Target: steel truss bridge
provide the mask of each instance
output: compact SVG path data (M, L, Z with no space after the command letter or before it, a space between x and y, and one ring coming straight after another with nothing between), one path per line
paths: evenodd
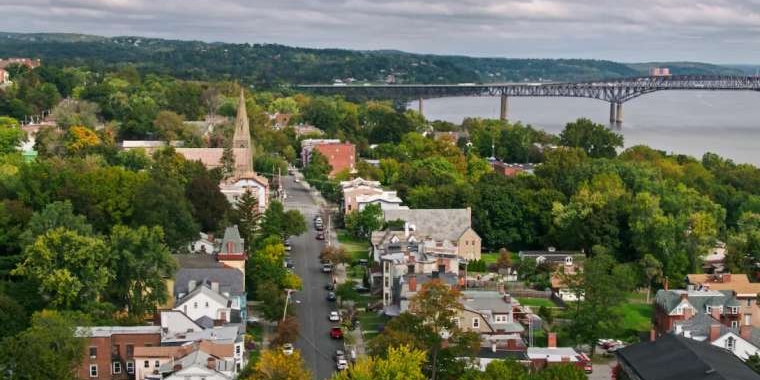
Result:
M423 98L466 96L497 96L501 98L500 119L507 120L508 97L571 97L596 99L610 103L610 122L622 122L623 118L622 104L627 101L656 91L673 90L711 90L716 91L731 90L760 91L760 77L751 76L688 75L679 76L639 77L586 82L512 83L475 84L469 83L452 84L348 85L299 85L300 89L323 94L339 94L379 98L419 98L419 112L423 111Z

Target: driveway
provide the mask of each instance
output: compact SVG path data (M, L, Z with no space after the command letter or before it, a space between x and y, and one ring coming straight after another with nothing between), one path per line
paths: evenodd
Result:
M313 217L319 212L319 208L307 190L299 183L295 183L293 177L287 176L282 180L287 196L284 204L286 209L298 209L307 220L308 232L302 235L290 238L292 247L291 255L295 268L295 272L301 277L303 284L303 290L293 293L292 298L300 327L299 338L294 344L296 348L300 350L306 365L312 372L316 379L322 380L331 377L335 369L335 364L332 357L336 349L342 348L342 341L331 339L329 335L330 327L334 325L327 319L330 311L337 310L337 306L333 303L326 301L327 292L324 287L330 279L329 275L322 273L318 256L325 243L315 239L316 235L313 225Z

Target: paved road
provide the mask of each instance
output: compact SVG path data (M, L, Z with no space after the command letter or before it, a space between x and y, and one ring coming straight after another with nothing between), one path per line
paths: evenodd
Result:
M286 190L287 196L285 203L286 209L298 209L307 218L308 232L297 237L291 237L292 250L291 255L295 267L295 271L301 278L303 282L303 290L293 293L292 297L300 326L299 339L295 343L295 347L300 350L307 366L318 380L328 379L333 374L335 367L332 357L336 349L342 346L342 341L332 340L329 335L329 330L332 324L328 319L329 311L337 310L337 306L333 303L326 301L327 291L323 288L329 282L329 276L321 272L321 267L318 257L324 242L315 239L316 233L313 227L313 217L320 211L308 191L299 183L295 183L292 177L283 177L283 185Z

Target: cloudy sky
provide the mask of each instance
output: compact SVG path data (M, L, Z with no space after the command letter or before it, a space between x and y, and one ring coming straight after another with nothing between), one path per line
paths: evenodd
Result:
M362 49L397 49L414 52L484 56L558 58L595 58L622 61L692 60L719 63L760 63L760 0L394 0L0 0L0 30L14 32L72 32L112 36L130 35L211 41L263 43L279 43L298 46Z

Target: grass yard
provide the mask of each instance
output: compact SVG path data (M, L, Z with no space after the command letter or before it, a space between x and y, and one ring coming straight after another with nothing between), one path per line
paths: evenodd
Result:
M639 332L642 331L649 331L651 327L651 320L653 313L653 306L642 303L626 303L613 309L621 314L621 318L619 322L620 331L631 330Z
M517 298L521 305L539 307L543 306L550 307L558 307L551 300L543 298L533 298L517 297ZM538 312L535 309L534 312Z
M369 243L368 241L358 240L349 235L346 230L337 230L337 236L341 246L345 247L346 251L351 257L353 262L359 259L368 259Z
M358 317L362 331L363 331L364 335L365 342L379 334L379 328L387 322L389 318L378 314L377 312L360 312Z

